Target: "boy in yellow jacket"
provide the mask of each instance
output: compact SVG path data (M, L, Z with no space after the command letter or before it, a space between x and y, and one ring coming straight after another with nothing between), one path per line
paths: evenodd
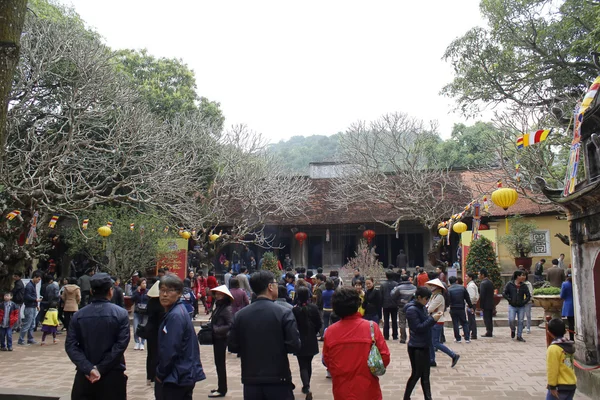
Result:
M548 329L555 338L551 345L547 348L547 368L548 392L545 400L573 400L577 382L574 370L574 342L568 340L564 337L566 330L564 322L560 319L556 318L551 320L548 325Z

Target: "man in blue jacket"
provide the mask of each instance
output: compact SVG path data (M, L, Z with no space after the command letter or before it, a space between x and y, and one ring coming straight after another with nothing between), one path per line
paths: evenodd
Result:
M111 277L105 273L100 273L93 276L90 280L90 286L92 301L73 315L65 344L66 353L77 368L71 395L72 400L102 400L106 399L117 400L125 400L127 379L124 373L126 369L124 355L130 340L130 327L128 314L126 310L111 303L113 288Z
M189 314L180 299L183 292L183 282L175 275L169 274L160 279L159 294L160 303L165 309L165 314L160 325L158 335L158 362L156 373L155 396L157 400L191 400L196 382L206 379L200 360L200 353L197 338Z
M31 280L28 283L25 288L24 297L24 321L20 333L18 341L18 345L25 345L25 335L27 335L27 345L32 344L37 344L33 337L33 330L36 323L35 321L36 313L39 309L39 302L42 300L37 295L36 285L40 282L42 275L41 271L37 270L33 272Z

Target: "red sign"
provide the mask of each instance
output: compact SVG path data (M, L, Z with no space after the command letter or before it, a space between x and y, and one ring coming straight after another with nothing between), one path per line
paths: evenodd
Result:
M175 274L183 280L187 277L187 255L188 241L184 239L166 239L159 242L159 247L160 251L157 263L157 268L168 268L170 273Z

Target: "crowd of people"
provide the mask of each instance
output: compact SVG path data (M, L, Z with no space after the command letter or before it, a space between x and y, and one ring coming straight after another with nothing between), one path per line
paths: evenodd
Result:
M211 315L210 332L218 384L207 397L226 397L228 390L226 364L227 351L237 354L241 361L245 399L293 399L294 385L287 354L293 354L297 358L301 389L307 399L313 399L311 384L313 360L320 352L319 340L323 342L321 359L331 380L334 398L382 399L379 380L368 364L372 346L377 348L380 365L386 367L391 362L387 342L391 339L406 345L412 371L405 387L404 398L409 400L419 379L426 400L431 398L430 372L437 364L436 355L444 353L450 357L450 367L454 368L462 357L445 344L444 322L451 319L455 343L468 343L478 338L475 307L479 303L486 331L483 337L493 337L494 286L485 269L466 275L465 282L455 276L447 276L443 267L429 274L419 267L412 276L404 270L387 269L384 281L362 276L359 269L346 285L337 270L326 276L320 268L315 272L288 264L279 282L270 271L258 270L251 274L246 267L230 265L220 285L212 270L205 279L203 272L190 270L185 280L160 268L156 277L145 278L136 273L131 280L134 350L147 351L147 383L154 387L156 399L191 399L196 382L205 379L197 336L192 321L200 313L199 304ZM39 324L43 333L42 346L50 334L57 344L60 322L66 332L65 349L77 369L72 391L74 399L126 398L125 352L130 341L131 330L119 278L89 270L78 280L70 278L56 283L53 278L35 270L26 286L22 284L20 274L15 274L13 291L5 294L0 311L2 350L12 350L12 329L20 329L18 345L35 344L32 333ZM518 269L502 292L509 304L510 336L517 341L524 342L523 333L531 331L525 320L530 313L532 290L526 271ZM564 339L557 321L553 332L558 349L552 348L552 358L571 357L573 315L570 273L555 276L551 268L547 273L561 288L561 297L565 298L564 316L568 318L571 341ZM549 374L549 391L564 389L559 381L555 386ZM36 286L41 280L43 297L37 295ZM19 311L22 303L24 310L22 325ZM558 381L567 375L561 372Z

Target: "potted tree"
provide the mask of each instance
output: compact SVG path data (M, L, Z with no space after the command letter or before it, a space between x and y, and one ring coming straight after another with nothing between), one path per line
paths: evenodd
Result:
M510 233L505 235L500 238L500 243L506 246L511 255L515 258L515 264L517 267L521 266L530 273L532 262L532 258L528 256L532 250L531 236L537 227L533 222L524 221L521 215L516 215L510 219Z
M495 290L494 301L496 307L503 298L498 292L502 290L503 286L503 282L501 276L500 268L497 263L496 254L493 244L490 240L483 236L472 242L466 259L466 269L468 273L473 272L477 274L483 268L487 269L490 279L494 285ZM480 309L478 301L476 308L478 310ZM480 282L478 279L476 282L479 287ZM496 314L496 310L494 308L494 315Z

